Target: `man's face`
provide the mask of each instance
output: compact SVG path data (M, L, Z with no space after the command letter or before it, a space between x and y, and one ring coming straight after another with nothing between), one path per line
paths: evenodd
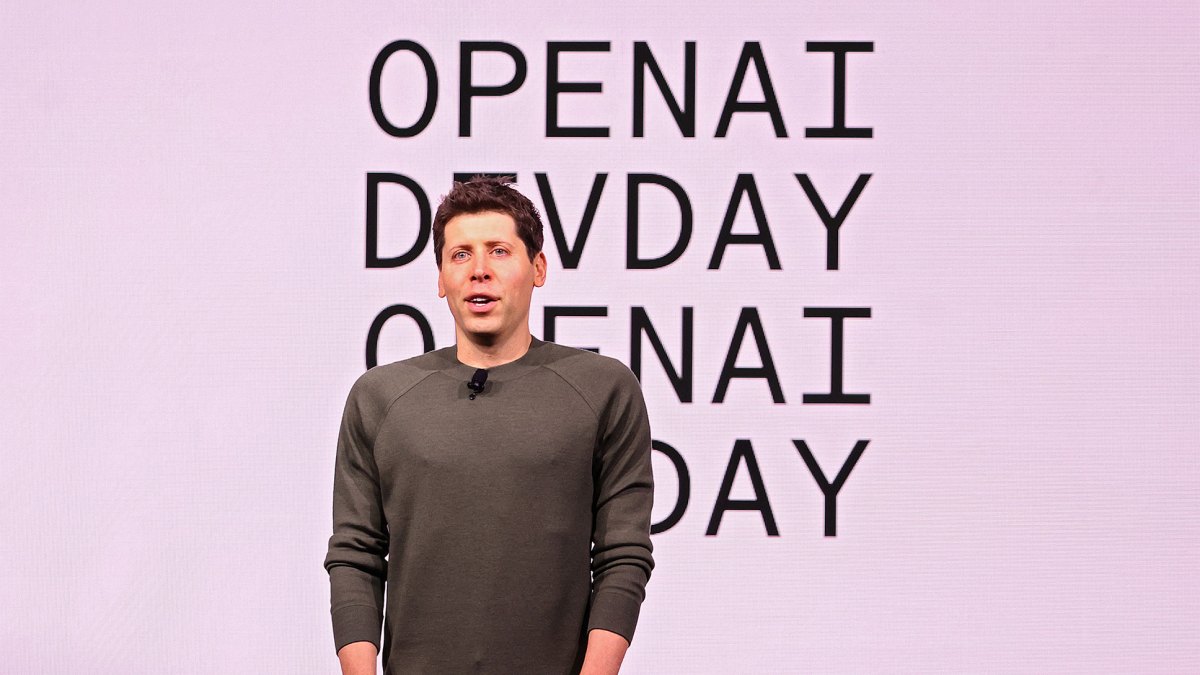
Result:
M546 258L540 251L531 262L523 241L518 237L514 220L508 215L494 212L458 215L447 222L438 280L438 296L446 298L460 336L479 344L495 344L500 343L526 330L533 288L544 285L546 274Z

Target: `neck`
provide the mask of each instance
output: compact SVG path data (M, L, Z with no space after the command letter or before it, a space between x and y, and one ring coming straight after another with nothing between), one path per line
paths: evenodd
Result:
M456 350L458 360L464 364L477 368L492 368L518 359L528 351L532 337L527 327L522 331L508 337L490 342L473 338L459 330L457 336Z

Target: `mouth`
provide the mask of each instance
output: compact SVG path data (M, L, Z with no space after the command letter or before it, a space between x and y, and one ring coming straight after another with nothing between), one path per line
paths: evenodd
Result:
M488 311L495 305L498 300L494 297L486 294L472 294L465 298L466 303L472 312L481 313Z

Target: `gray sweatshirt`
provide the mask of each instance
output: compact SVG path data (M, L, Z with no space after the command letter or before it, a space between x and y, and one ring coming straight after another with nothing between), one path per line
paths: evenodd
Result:
M454 346L368 370L353 384L346 404L336 452L332 534L324 564L330 576L332 624L336 649L355 641L381 642L384 673L570 673L579 671L589 629L602 628L632 639L653 562L649 529L652 501L651 438L644 400L635 376L618 360L534 339L524 357L490 369L484 390L471 400L467 384L476 369L458 361Z

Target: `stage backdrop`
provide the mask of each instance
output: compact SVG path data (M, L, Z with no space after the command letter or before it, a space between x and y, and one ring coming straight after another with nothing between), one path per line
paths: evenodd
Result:
M934 672L1177 672L1199 668L1197 560L1200 193L1197 3L1032 2L351 4L137 3L130 5L10 2L0 13L3 366L0 593L0 671L18 673L336 673L325 570L336 434L349 385L367 368L454 343L424 228L455 174L512 173L545 216L549 282L534 295L533 333L620 359L640 374L656 440L655 569L625 673Z

